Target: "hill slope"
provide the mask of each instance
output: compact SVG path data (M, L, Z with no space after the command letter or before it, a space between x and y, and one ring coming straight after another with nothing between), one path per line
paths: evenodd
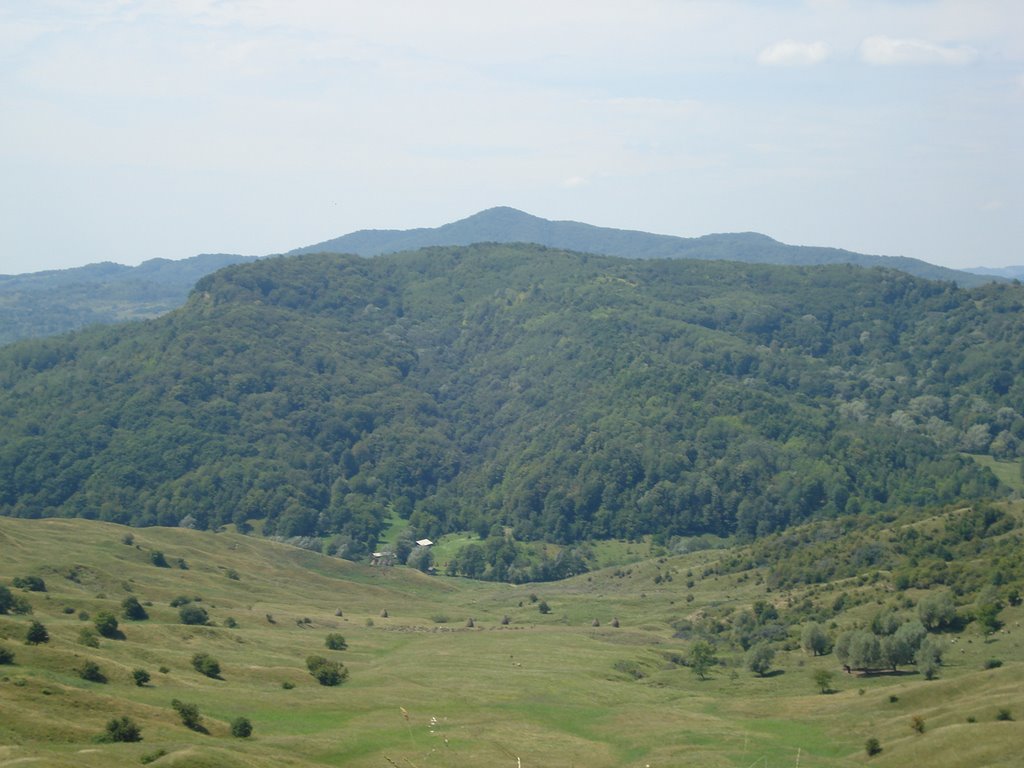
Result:
M995 284L970 292L892 272L849 267L780 267L680 260L640 261L566 253L533 246L486 246L423 251L371 259L322 255L273 259L232 267L201 280L185 308L158 320L0 349L0 513L17 516L83 516L144 525L190 523L201 528L258 519L266 532L288 536L342 534L333 545L356 557L372 549L389 518L405 518L417 537L470 529L486 535L507 528L520 540L571 542L595 538L735 532L755 536L812 518L1008 493L991 472L963 452L1018 462L1024 421L1024 288ZM497 539L491 577L521 580L539 576L519 552L505 550Z
M895 594L890 574L864 559L844 558L848 577L792 587L768 586L774 572L808 571L809 555L852 553L874 540L912 556L921 574L943 561L926 547L952 541L941 534L974 519L970 510L954 510L846 534L814 525L765 547L657 556L555 584L514 587L423 575L404 568L370 568L235 534L152 528L141 531L90 521L0 519L0 583L33 611L0 615L0 647L14 653L13 663L0 666L0 763L85 768L114 765L220 766L541 765L635 766L791 764L844 768L863 764L865 739L878 738L883 749L871 764L893 766L923 763L947 768L1015 765L1022 733L1019 691L1024 679L1024 651L1014 629L985 636L975 622L937 635L948 648L937 679L929 681L910 663L894 674L844 674L835 653L811 656L798 649L803 626L812 621L830 622L829 636L888 617L901 621L917 616L917 604L939 593L919 587ZM997 553L1010 563L1021 511L1015 510L998 531L981 528L956 551L961 576ZM767 675L748 671L742 645L752 632L769 637L775 652ZM305 668L311 654L343 663L351 675L340 687L320 687ZM127 716L142 728L139 743L97 743L108 720ZM103 610L118 616L121 638L83 642ZM184 596L208 611L210 625L183 625L174 603ZM719 660L698 677L688 665L698 643L710 642ZM186 729L172 707L173 699L198 706L205 732ZM50 642L27 646L22 640L32 619L45 624ZM131 622L120 613L129 596L143 603L150 618ZM212 679L192 668L196 653L218 661L221 673ZM231 738L228 724L243 715L253 724L251 738ZM968 617L977 597L968 580L955 610ZM998 615L1008 628L1024 617L1024 608L1007 606ZM45 592L19 590L12 583L29 576L42 580ZM189 567L158 568L151 563L154 550ZM328 633L342 634L348 648L337 652L324 647ZM108 681L86 682L79 674L90 661ZM150 683L136 687L133 669L148 670ZM1019 585L1019 561L1003 576ZM815 673L831 676L824 696ZM1015 720L996 720L1002 708Z
M712 234L695 239L602 227L571 221L550 221L507 207L496 207L439 227L404 230L363 230L320 243L293 250L290 254L325 252L348 253L371 256L433 246L467 245L482 242L513 243L534 243L554 248L629 258L682 258L790 265L852 264L863 267L881 267L900 270L925 279L951 281L967 288L990 282L998 276L984 276L937 266L912 258L865 255L835 248L786 245L758 233Z

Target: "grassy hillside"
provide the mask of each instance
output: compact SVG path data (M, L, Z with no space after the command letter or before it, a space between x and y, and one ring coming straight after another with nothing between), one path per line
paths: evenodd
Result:
M798 649L799 624L789 625L768 675L759 678L742 666L742 654L716 639L721 662L702 681L684 663L697 639L680 627L736 623L735 615L764 600L777 608L783 620L794 610L829 605L843 591L849 606L831 618L831 631L869 622L871 613L892 602L919 599L926 590L894 593L887 574L870 565L841 581L770 590L770 564L756 565L754 550L714 550L648 559L556 583L517 586L426 576L407 568L372 568L237 534L154 528L135 530L93 521L0 519L0 583L31 603L32 614L0 615L0 646L15 653L14 665L0 666L0 765L94 766L129 765L166 753L149 764L160 766L563 766L790 765L840 766L925 764L937 766L1015 765L1023 737L1021 606L1002 609L1003 630L985 637L973 621L940 637L949 649L938 679L927 682L909 666L898 675L843 675L834 655L810 657ZM116 612L129 594L150 605L148 621L119 621L125 639L101 639L98 649L79 644L79 635L103 609ZM321 687L306 671L304 659L314 653L342 661L352 674L341 687ZM128 715L143 729L141 743L98 743L108 719ZM213 625L184 626L170 602L180 595L200 597ZM171 706L172 699L198 704L208 735L185 729ZM893 526L938 530L962 513L950 511ZM219 660L222 680L193 671L190 659L202 651ZM51 642L32 646L22 641L32 618L46 624ZM255 731L249 739L231 738L228 723L240 714L250 719ZM91 659L110 681L86 682L75 672ZM832 694L821 695L811 675L818 669L833 671ZM31 575L44 579L46 592L23 591L11 585ZM345 635L347 651L327 651L323 641L331 631ZM867 737L879 738L883 752L868 760L863 746ZM146 687L134 686L131 672L142 666L153 676ZM162 551L171 568L153 566L152 551ZM1017 528L992 534L992 541L1018 536ZM925 722L923 734L910 728L915 715ZM998 710L1007 708L1014 720L996 721ZM1002 661L998 668L983 669L988 658Z

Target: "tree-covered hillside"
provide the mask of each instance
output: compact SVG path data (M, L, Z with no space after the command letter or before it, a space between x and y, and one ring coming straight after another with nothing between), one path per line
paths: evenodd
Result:
M11 345L0 352L0 512L16 516L84 516L143 525L192 522L199 527L261 519L266 532L293 535L340 533L339 546L353 554L369 549L391 513L408 518L415 534L433 537L447 530L509 528L517 538L568 542L591 538L733 532L755 536L812 518L1005 494L992 473L966 453L1018 461L1024 432L1024 288L1005 284L965 290L896 272L849 267L778 267L684 260L642 261L583 255L530 246L477 245L374 258L318 255L272 259L227 268L201 280L184 308L156 320Z

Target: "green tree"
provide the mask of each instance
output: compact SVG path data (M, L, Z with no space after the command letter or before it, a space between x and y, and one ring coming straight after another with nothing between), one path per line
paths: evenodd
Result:
M870 632L865 630L851 630L840 634L833 649L840 663L853 669L868 669L878 665L880 658L879 639Z
M119 629L119 624L115 615L108 611L99 611L94 618L94 625L98 633L104 637L112 639L118 639L121 635Z
M323 686L338 686L347 679L349 673L346 667L338 662L328 660L324 656L312 655L306 658L307 667L311 675Z
M179 716L183 725L192 730L199 732L205 732L205 728L202 724L202 718L198 706L192 703L185 703L177 699L173 699L171 704Z
M830 642L828 634L822 626L814 621L804 626L801 633L801 644L804 651L815 656L823 655L828 652Z
M216 679L220 679L221 669L218 661L207 653L195 653L192 658L192 665L195 670L208 677Z
M705 680L709 671L718 661L712 645L706 641L697 641L691 647L688 657L688 664L694 674L698 676L701 680Z
M771 668L775 653L774 649L768 642L760 642L751 647L746 656L746 665L751 671L760 676L764 676Z
M0 586L0 614L6 614L12 611L14 604L14 597L9 588L5 586Z
M956 610L952 594L947 591L939 591L923 596L918 603L918 615L922 624L929 632L938 630L952 624L956 618Z
M124 716L119 718L113 718L107 722L105 734L105 740L116 742L137 742L142 740L141 734L141 730L137 724L128 717Z
M44 625L37 620L33 620L26 633L26 643L36 645L42 643L48 643L50 639L48 631Z
M818 669L813 674L813 679L822 694L828 694L831 690L831 686L834 676L833 671L822 669Z
M40 577L36 576L27 576L23 577L15 577L12 583L17 588L29 591L43 592L47 592L44 580Z
M328 649L335 650L344 650L347 648L347 644L343 636L338 633L329 633L325 640L325 645Z
M919 671L924 675L927 680L933 680L937 675L942 663L942 648L939 642L932 637L928 637L922 642L915 655L915 663Z
M100 683L107 683L108 681L98 664L90 660L86 660L78 670L78 673L81 678L88 681Z
M209 621L209 617L205 609L192 603L189 603L179 608L179 618L182 623L188 625L206 625Z
M127 596L122 602L122 614L125 619L136 621L149 619L148 613L139 601L135 596Z
M132 673L135 685L139 687L143 687L150 682L151 677L147 670L140 668L135 668Z
M13 652L9 649L2 646L0 646L0 665L13 664L15 656Z
M252 735L253 729L251 721L247 717L241 716L232 720L231 725L231 735L238 738L247 738Z
M150 553L150 560L153 565L163 568L168 568L170 567L163 552L158 550L155 550Z

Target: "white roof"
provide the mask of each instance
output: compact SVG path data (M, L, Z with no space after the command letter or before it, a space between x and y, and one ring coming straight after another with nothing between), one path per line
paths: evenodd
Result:
M416 545L423 547L429 546L433 544L432 540L426 539L416 540Z
M372 555L373 557L378 558L383 556L383 553L381 552L376 552L372 553Z

